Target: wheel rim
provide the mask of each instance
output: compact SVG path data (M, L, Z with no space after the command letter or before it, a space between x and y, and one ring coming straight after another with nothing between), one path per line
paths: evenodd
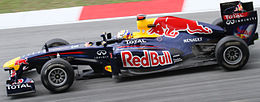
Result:
M60 68L55 68L51 70L48 75L48 79L51 84L55 86L60 86L64 85L67 79L67 75L64 69Z
M243 54L241 50L241 49L236 46L231 46L227 48L226 48L224 52L223 57L226 63L231 64L231 65L238 64L242 59Z

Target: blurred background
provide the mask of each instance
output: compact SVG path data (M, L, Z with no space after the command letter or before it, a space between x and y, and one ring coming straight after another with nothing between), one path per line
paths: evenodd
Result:
M41 10L47 9L64 8L69 7L82 6L95 5L99 5L115 3L131 2L142 1L149 1L147 0L0 0L0 13L7 13L20 12L24 11Z

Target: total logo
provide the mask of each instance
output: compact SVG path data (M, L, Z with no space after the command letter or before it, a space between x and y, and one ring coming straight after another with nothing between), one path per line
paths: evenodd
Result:
M126 44L133 44L143 43L147 42L143 39L138 39L136 40L125 40Z
M16 89L19 88L17 89L26 88L31 88L32 86L27 83L25 83L21 84L9 85L6 86L8 90L12 89Z
M235 19L245 17L249 16L248 15L248 13L246 12L244 13L235 13L231 15L224 15L224 20Z
M160 55L155 51L149 51L145 50L143 51L144 55L145 56L139 57L140 56L135 56L131 53L133 52L127 51L122 51L121 54L121 59L123 63L123 67L142 67L140 66L145 67L155 67L160 65L162 66L172 64L173 62L171 58L171 55L169 51L162 51L162 55Z

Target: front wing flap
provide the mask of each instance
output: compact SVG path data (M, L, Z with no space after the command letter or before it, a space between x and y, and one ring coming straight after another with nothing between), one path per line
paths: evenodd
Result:
M10 83L10 80L7 80L6 83L7 96L11 96L23 94L34 93L36 92L34 82L32 79L26 78L22 78L24 79L19 79L19 81L18 82Z

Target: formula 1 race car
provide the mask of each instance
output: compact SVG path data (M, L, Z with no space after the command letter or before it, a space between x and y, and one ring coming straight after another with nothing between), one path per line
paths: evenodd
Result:
M253 6L252 2L241 3L240 1L221 3L221 10L222 20L216 20L213 24L209 24L177 17L169 16L147 19L145 15L137 15L137 27L141 32L135 32L121 38L113 38L111 33L102 34L103 41L87 42L74 44L70 44L66 41L61 39L53 39L46 42L41 51L15 58L5 63L4 66L5 70L10 72L10 78L6 82L7 95L15 95L23 93L35 92L34 80L22 77L23 72L35 68L38 73L41 74L41 79L44 86L49 90L53 92L63 92L69 88L73 83L75 76L74 70L77 69L77 65L88 65L92 68L93 74L103 74L110 75L117 80L127 76L152 73L179 69L217 64L230 71L242 69L249 59L249 51L248 46L254 44L254 40L258 39L258 33L255 32L257 27L257 12L253 10Z

